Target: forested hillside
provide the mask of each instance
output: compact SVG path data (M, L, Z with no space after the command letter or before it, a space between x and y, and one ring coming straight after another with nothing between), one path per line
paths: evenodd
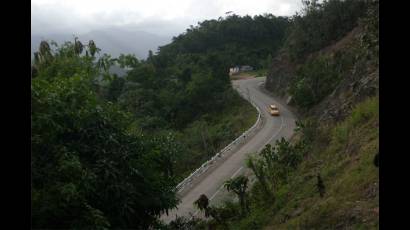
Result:
M173 223L172 229L205 229L209 228L216 229L378 229L379 225L379 78L379 1L330 0L321 2L315 1L304 1L304 8L300 13L291 18L285 41L272 61L265 85L268 90L278 97L282 97L299 112L300 119L297 123L296 133L290 141L283 139L271 145L266 145L260 154L249 157L246 162L248 168L252 173L226 181L225 188L231 192L234 202L230 199L219 205L211 206L207 197L198 197L195 205L209 217L205 220L180 218Z
M185 33L173 38L173 42L167 46L160 47L160 60L165 59L169 61L176 60L167 58L177 53L181 58L194 59L204 55L216 57L220 65L224 65L228 68L237 65L250 65L256 68L266 68L270 65L271 59L277 52L284 42L287 30L290 24L290 19L286 17L279 17L269 14L264 15L248 16L243 17L236 15L232 15L225 18L220 18L217 20L208 20L201 22L197 26L189 28Z
M79 38L60 44L50 41L42 41L32 63L31 112L32 227L38 229L303 229L335 229L378 228L378 172L379 106L378 97L379 75L378 14L379 6L376 0L330 0L322 2L305 0L303 11L291 17L277 17L272 15L242 16L235 15L204 21L173 38L170 44L160 47L157 53L149 52L147 60L137 59L133 54L122 54L117 57L101 53L94 41L80 42ZM224 186L239 202L225 202L218 207L210 206L207 196L200 196L194 204L209 217L205 220L179 218L167 225L159 221L159 216L178 205L175 185L254 123L258 112L232 89L228 68L236 65L250 65L258 69L269 69L265 87L275 95L284 97L300 114L295 136L289 141L283 139L272 145L267 145L260 154L250 157L245 163L253 175L242 175L228 180ZM127 70L126 76L119 77L109 71L112 65L117 65Z
M234 15L216 20L204 21L175 38L171 44L161 47L157 55L150 52L146 60L139 60L134 55L124 54L117 57L102 53L93 40L83 44L78 38L61 44L43 40L34 56L32 70L32 227L37 228L94 228L145 229L159 226L158 216L176 205L175 186L183 178L252 125L256 119L256 110L232 89L228 73L231 65L246 64L262 67L266 64L266 58L275 53L282 43L289 19L269 15L250 17L242 17ZM108 70L115 64L128 69L126 76L120 78Z

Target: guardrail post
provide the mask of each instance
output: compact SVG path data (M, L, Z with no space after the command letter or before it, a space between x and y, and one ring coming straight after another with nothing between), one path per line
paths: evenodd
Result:
M242 94L241 90L237 89L237 92L238 90L240 96L251 103L251 105L255 107L258 113L257 120L254 124L253 126L243 133L233 141L224 148L217 153L209 160L204 163L186 178L176 186L177 191L180 192L196 177L199 177L203 172L207 171L208 168L204 168L206 167L213 164L216 160L220 159L222 154L226 151L230 151L231 150L231 146L236 145L240 142L244 143L246 139L249 135L247 134L254 133L255 133L256 129L260 127L259 126L261 119L261 114L260 110L257 106L250 98L246 98L246 96Z

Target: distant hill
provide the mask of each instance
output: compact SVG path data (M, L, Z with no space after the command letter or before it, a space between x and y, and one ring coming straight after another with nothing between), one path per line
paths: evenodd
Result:
M144 59L148 56L148 51L151 50L155 53L158 47L171 42L171 37L168 37L154 34L139 30L131 29L126 29L118 27L109 28L94 30L84 34L78 34L79 40L85 43L89 40L94 40L99 48L101 48L103 53L108 53L115 57L119 56L121 53L134 54L140 59ZM50 40L54 40L59 44L65 41L73 41L73 34L65 33L67 34L58 33L53 34L31 34L31 50L32 54L37 50L42 39Z

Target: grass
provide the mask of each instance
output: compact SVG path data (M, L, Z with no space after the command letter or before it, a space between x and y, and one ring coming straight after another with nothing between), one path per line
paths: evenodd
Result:
M251 203L251 213L245 217L228 219L229 229L378 229L379 223L378 209L379 205L379 174L378 169L373 163L374 156L378 152L379 142L379 131L378 126L379 122L378 97L372 97L356 106L350 115L343 122L324 127L319 127L319 132L312 141L310 153L289 178L289 183L276 189L274 202L270 202L261 193L257 182L250 191ZM318 172L321 176L325 186L325 194L323 198L318 195L316 176Z
M293 217L284 223L279 223L274 216L269 226L276 229L313 228L317 229L336 228L378 228L378 215L372 210L379 206L378 195L378 170L373 163L373 159L378 150L379 135L378 130L378 97L373 97L357 106L346 120L327 131L331 138L330 145L322 151L316 152L314 148L311 154L318 154L311 160L321 162L317 168L310 168L310 162L303 163L295 176L294 181L302 182L290 185L291 189L298 197L298 203L304 210L299 216ZM326 187L325 197L321 198L313 192L315 188L315 182L314 178L305 181L297 179L305 177L309 173L315 173L320 172ZM277 214L294 210L287 203Z

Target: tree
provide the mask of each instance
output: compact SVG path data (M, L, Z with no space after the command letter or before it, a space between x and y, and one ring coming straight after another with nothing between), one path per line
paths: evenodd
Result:
M119 77L115 74L114 74L112 79L110 83L109 84L107 94L107 98L109 101L116 102L119 97L121 94L125 84L125 80L124 79Z
M211 207L209 205L209 200L205 194L201 194L199 198L194 202L194 205L200 210L204 212L206 218L207 217L211 216L213 218L220 224L226 228L227 227L225 222L223 221L218 212L217 208Z
M318 103L334 89L342 78L339 71L335 71L337 66L333 60L326 56L320 56L314 59L309 60L304 64L297 70L297 75L291 84L289 92L298 106L304 109L309 109L314 105Z
M138 59L132 54L133 55L127 54L129 55L121 54L120 55L117 59L115 59L118 64L119 64L121 68L136 68L139 63Z
M175 137L173 133L168 133L162 136L159 132L153 137L150 138L153 140L154 148L154 153L152 156L152 161L156 162L166 178L174 178L175 174L174 169L178 159L178 155L179 155L181 151L181 147L177 143Z
M148 55L147 62L148 62L152 63L154 60L154 56L152 50L149 50Z
M97 62L97 66L104 71L105 74L108 75L110 67L115 63L115 59L111 58L111 55L107 54L103 54L98 60Z
M194 202L194 205L200 210L204 212L206 218L210 216L210 213L209 200L205 194L201 194L199 198Z
M40 45L39 51L34 53L34 61L33 66L36 70L36 76L40 78L51 80L51 79L66 78L74 76L77 73L84 73L88 76L90 81L96 81L96 77L100 74L101 70L98 66L93 64L94 58L86 55L81 57L78 53L77 55L79 45L77 40L77 46L71 42L66 42L59 46L53 41L50 43L56 47L52 50L50 46L46 41L42 41ZM88 53L89 50L89 46L85 46L81 49L85 49Z
M38 73L38 72L42 67L50 64L53 60L53 55L50 46L47 41L42 41L40 42L39 51L35 52L34 53L34 62L32 68L32 73L33 73L32 77L36 77Z
M80 55L83 51L84 47L82 43L78 40L78 37L75 37L74 48L74 52L75 50L76 55Z
M300 14L293 17L289 32L289 36L287 36L285 43L292 60L296 62L302 63L309 54L318 50L326 46L339 39L354 28L357 24L358 19L364 15L369 5L370 1L347 0L343 1L334 0L324 1L320 3L316 0L310 1L303 0L303 8Z
M88 44L89 52L92 57L94 57L96 53L97 53L102 50L97 47L96 46L94 41L92 40L90 40Z
M37 228L85 228L96 229L119 228L138 228L147 229L155 223L159 215L175 207L178 201L175 195L176 180L172 175L172 165L166 168L154 160L159 153L173 151L178 148L170 148L170 144L164 145L162 140L152 139L129 129L133 121L130 114L120 109L118 105L104 100L98 96L95 87L96 72L90 70L98 70L98 66L89 57L76 55L74 43L67 43L57 49L53 56L53 61L43 65L37 77L32 80L32 114L32 159L31 163L32 173L32 227Z
M255 157L250 156L247 160L246 163L246 164L253 172L260 183L266 196L268 197L272 196L272 192L271 192L268 184L267 177L266 166L264 161Z
M249 207L247 202L246 199L246 191L248 184L248 178L242 175L237 177L236 177L225 182L224 187L229 191L231 191L235 193L238 197L242 211L243 215L247 213L249 211Z
M262 187L264 192L267 197L273 197L274 189L278 187L282 184L286 183L289 173L295 170L303 158L307 148L305 141L298 142L297 144L291 144L283 138L276 141L274 146L267 144L261 152L259 156L252 156L247 159L247 165L254 173Z

